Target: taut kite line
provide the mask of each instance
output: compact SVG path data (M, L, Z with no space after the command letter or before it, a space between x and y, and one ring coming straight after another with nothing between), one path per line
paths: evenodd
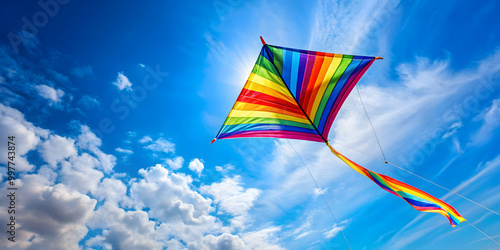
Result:
M281 47L266 44L261 36L263 45L254 67L238 98L213 142L218 139L240 138L247 137L267 137L305 140L325 143L335 155L356 171L367 177L385 190L403 199L418 211L440 213L448 219L452 227L465 220L452 206L416 188L387 176L373 172L355 163L335 150L329 143L327 139L332 124L345 100L358 81L375 60L383 58L377 57L359 56L327 53Z

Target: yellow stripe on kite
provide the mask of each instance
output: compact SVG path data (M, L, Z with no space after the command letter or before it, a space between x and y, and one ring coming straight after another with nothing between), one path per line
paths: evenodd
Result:
M283 94L284 95L290 97L288 98L293 98L287 88L273 81L271 81L265 78L260 76L253 73L252 72L248 79L248 81L263 85Z
M329 82L333 76L333 75L339 66L342 60L343 55L341 54L335 54L326 74L325 75L324 79L322 80L322 84L315 98L314 97L314 102L310 114L311 112L310 117L311 121L314 121L319 105L329 83Z
M280 92L275 90L271 88L258 83L253 82L249 80L249 81L246 82L251 83L245 86L246 89L266 94L287 101L291 103L296 103L291 95L285 95Z
M248 103L242 102L236 102L233 108L234 110L247 111L257 111L276 112L281 113L287 115L293 116L298 118L307 119L305 115L301 112L300 113L293 110L294 109L289 109L281 107L280 108L257 104Z
M273 118L285 120L298 122L306 124L310 124L308 120L306 119L299 118L292 116L280 114L272 112L258 111L249 111L231 110L229 117L248 117Z

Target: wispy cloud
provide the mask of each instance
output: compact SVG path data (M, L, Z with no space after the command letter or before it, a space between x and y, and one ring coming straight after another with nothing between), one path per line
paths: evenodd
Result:
M478 145L486 141L491 138L492 132L500 126L500 99L494 99L490 107L485 110L480 116L482 118L483 124L477 132L471 136L472 138L470 145Z
M92 67L90 66L84 66L82 67L76 67L71 70L71 73L76 76L82 78L86 76L92 75L93 73Z
M114 150L120 153L127 154L133 154L133 151L128 149L118 148L117 148Z
M145 136L139 142L143 144L147 144L143 148L148 149L154 152L171 153L175 152L175 144L163 138L159 138L154 141L151 137Z

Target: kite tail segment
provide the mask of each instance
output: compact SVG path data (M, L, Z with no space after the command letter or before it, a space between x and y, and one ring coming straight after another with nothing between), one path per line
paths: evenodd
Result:
M466 221L453 207L442 201L414 187L385 175L379 174L369 170L357 164L338 152L326 141L327 146L330 148L331 152L356 171L361 174L369 178L383 189L403 199L415 209L422 212L429 212L438 213L448 218L452 227L454 227L461 222Z

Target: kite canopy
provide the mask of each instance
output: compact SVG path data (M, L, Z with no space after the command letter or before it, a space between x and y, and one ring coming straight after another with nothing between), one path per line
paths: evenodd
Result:
M377 57L371 57L336 54L294 49L264 44L256 63L241 93L216 137L218 139L249 137L267 137L297 139L313 141L326 141L331 126L340 108L355 85Z

